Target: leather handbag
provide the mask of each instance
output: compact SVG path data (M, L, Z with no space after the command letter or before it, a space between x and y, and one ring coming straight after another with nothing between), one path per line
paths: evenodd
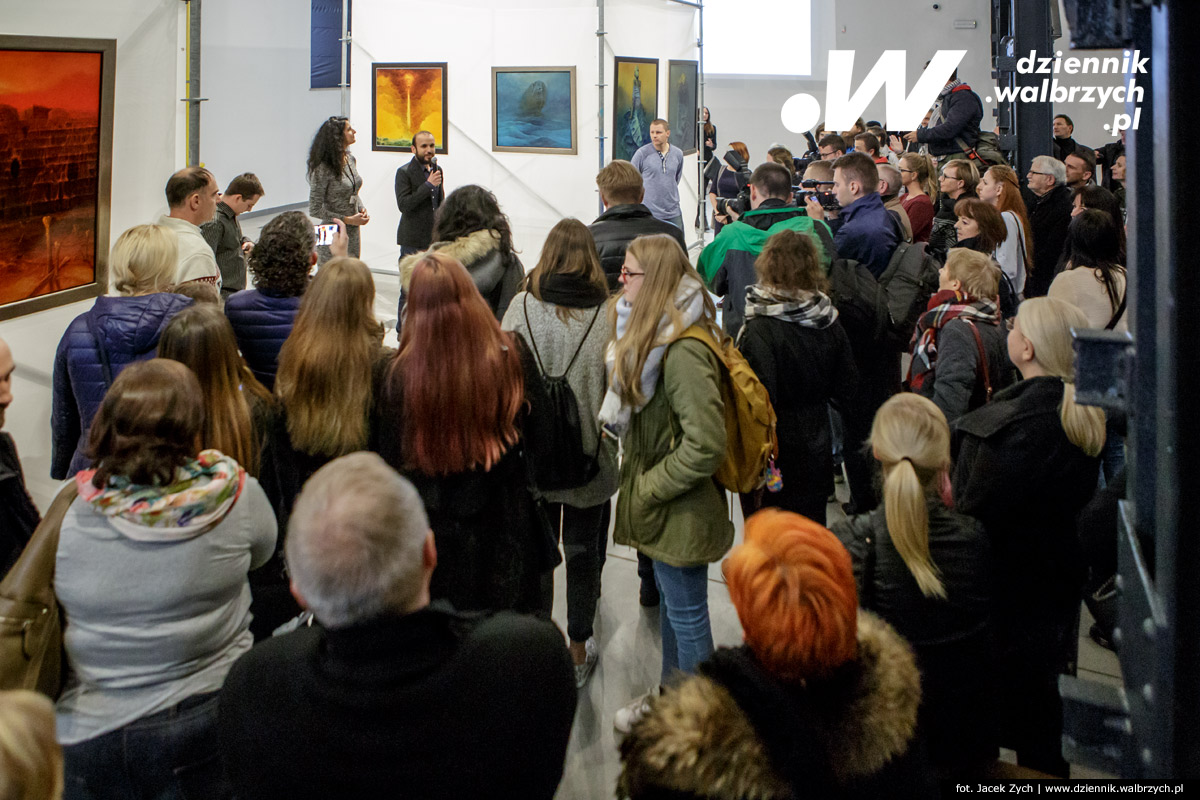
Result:
M54 574L60 530L66 511L78 494L72 480L57 496L16 563L0 583L0 690L21 689L35 690L55 700L61 691L64 670L63 637L63 622L54 591Z

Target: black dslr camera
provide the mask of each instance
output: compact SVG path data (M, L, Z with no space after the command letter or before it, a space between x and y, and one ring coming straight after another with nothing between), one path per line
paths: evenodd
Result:
M808 198L815 198L826 211L836 211L841 208L832 189L833 181L802 180L799 186L793 186L793 196L795 204L803 209Z
M724 154L723 159L728 166L733 170L737 184L738 193L735 198L718 198L716 202L717 213L727 216L731 210L739 216L750 209L749 182L752 174L747 164L735 150L730 149ZM720 163L714 160L710 163L705 175L706 180L714 185L719 177Z

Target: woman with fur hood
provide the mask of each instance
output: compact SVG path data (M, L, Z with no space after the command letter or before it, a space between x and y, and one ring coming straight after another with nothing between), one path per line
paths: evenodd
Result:
M525 274L525 270L513 247L511 230L507 216L503 214L493 193L479 185L467 185L454 190L439 208L435 218L431 250L440 251L461 263L467 270L476 286L498 320L502 320L511 301L520 290ZM427 253L421 252L403 258L400 263L401 290L400 309L402 315L414 265Z
M734 549L722 565L727 585L744 630L745 646L719 650L700 667L700 672L653 701L651 708L620 745L622 766L617 795L632 798L683 798L788 800L799 797L926 797L935 795L916 732L921 681L911 649L887 623L859 608L849 554L827 529L797 514L767 508L746 521L745 543Z

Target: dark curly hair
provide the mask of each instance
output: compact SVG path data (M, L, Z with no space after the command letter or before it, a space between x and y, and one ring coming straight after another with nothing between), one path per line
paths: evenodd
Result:
M250 253L249 262L253 273L253 282L256 289L268 291L275 295L298 296L303 294L308 284L315 239L313 228L308 217L300 211L290 211L279 215L264 226L257 244Z
M514 252L511 230L508 218L501 212L496 197L486 188L476 185L465 185L453 191L440 206L436 214L432 238L436 242L450 242L481 230L494 230L500 235L500 252L507 257Z
M345 117L335 116L325 121L318 130L313 140L307 162L307 173L310 179L319 165L324 164L336 175L342 170L346 148L345 141L345 130L349 120Z
M203 397L198 380L190 369L179 362L162 357L129 365L119 374L106 394L89 431L88 454L97 466L93 481L95 487L104 488L112 477L123 477L136 485L166 486L174 479L177 469L196 457L199 439L205 420Z

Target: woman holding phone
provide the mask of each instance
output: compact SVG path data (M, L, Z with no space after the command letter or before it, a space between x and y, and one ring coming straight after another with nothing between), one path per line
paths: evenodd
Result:
M308 179L310 184L309 215L328 225L339 219L344 222L347 230L349 255L358 258L361 249L359 227L368 223L370 218L359 196L362 180L357 170L354 157L347 148L356 141L356 133L346 117L335 116L328 119L319 129L312 143L308 160ZM332 257L329 244L317 244L318 264L323 264Z

